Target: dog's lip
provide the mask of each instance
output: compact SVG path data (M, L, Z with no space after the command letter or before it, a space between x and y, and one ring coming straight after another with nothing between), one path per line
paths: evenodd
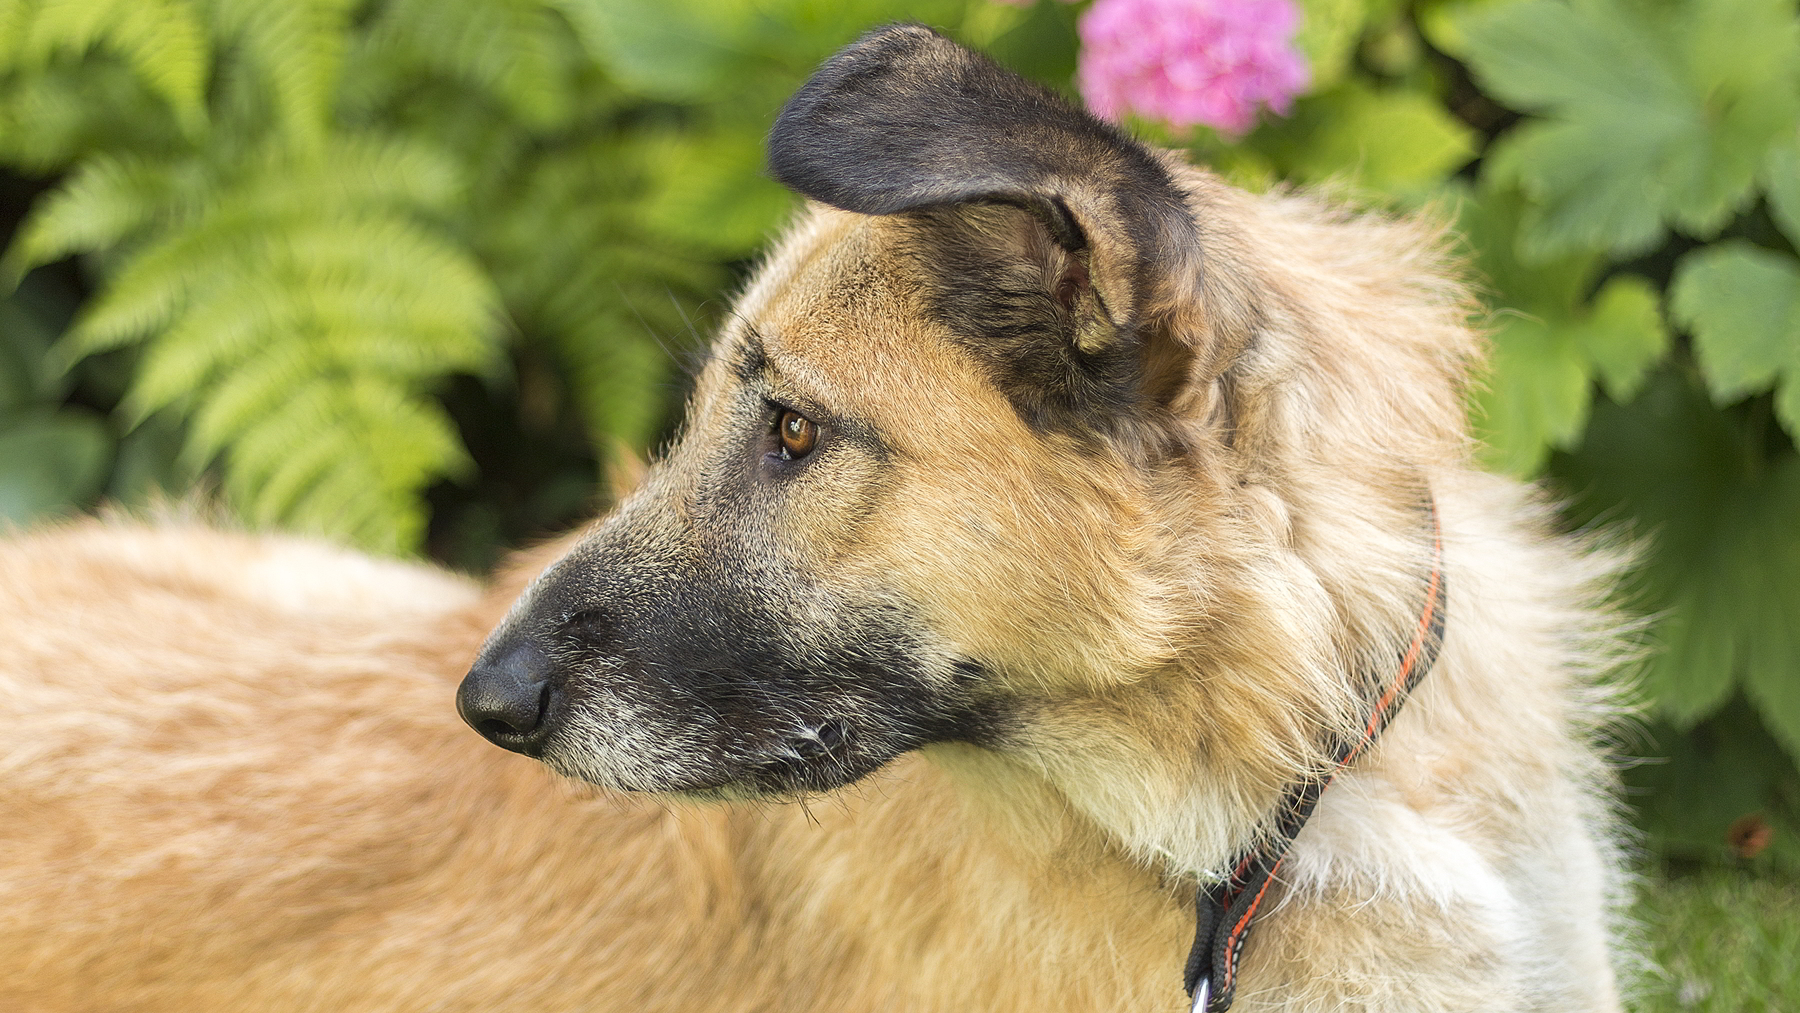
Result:
M847 722L835 720L821 723L821 727L832 726L834 734L812 754L797 757L780 755L775 750L789 743L785 737L753 757L722 765L715 776L705 777L696 775L674 780L632 786L620 785L622 790L638 793L659 793L685 796L696 800L745 799L766 798L794 791L820 791L836 786L808 782L803 772L832 769L833 774L848 773L852 776L830 780L848 783L881 767L891 756L876 763L857 762L858 755L851 745L853 734Z

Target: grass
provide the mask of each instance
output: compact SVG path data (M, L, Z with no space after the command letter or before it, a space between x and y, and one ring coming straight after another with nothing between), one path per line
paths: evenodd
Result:
M1645 882L1635 912L1659 970L1645 977L1632 1008L1635 1013L1783 1013L1800 1013L1800 880L1716 868L1692 873L1666 876Z

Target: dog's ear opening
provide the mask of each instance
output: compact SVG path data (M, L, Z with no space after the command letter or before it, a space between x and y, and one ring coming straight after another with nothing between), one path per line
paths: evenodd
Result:
M1073 264L1054 280L1053 291L1071 307L1082 290L1091 290L1112 334L1131 334L1171 296L1167 279L1195 268L1199 249L1194 222L1169 172L1151 153L1112 127L1038 86L920 25L877 28L829 59L787 103L769 137L769 163L774 178L805 196L848 211L880 216L967 204L1009 204L1029 213ZM1089 328L1079 334L1087 351L1103 335Z
M917 287L953 341L979 361L1028 425L1082 438L1098 435L1117 436L1159 416L1172 399L1171 367L1185 368L1188 351L1180 342L1158 340L1154 328L1122 331L1110 317L1093 280L1091 249L1068 250L1039 216L1015 204L981 200L912 210L888 235L897 238L895 247L913 262Z

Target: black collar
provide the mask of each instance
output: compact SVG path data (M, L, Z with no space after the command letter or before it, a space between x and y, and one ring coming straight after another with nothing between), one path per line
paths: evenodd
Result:
M1196 935L1185 967L1184 986L1193 1000L1193 1013L1225 1013L1233 1004L1239 955L1260 907L1290 846L1336 774L1350 765L1377 739L1417 683L1436 662L1445 630L1446 582L1443 567L1443 544L1435 504L1430 504L1433 556L1423 609L1410 641L1400 656L1397 671L1383 683L1361 737L1338 742L1331 767L1320 776L1290 785L1282 797L1276 830L1259 845L1240 853L1226 879L1199 887L1196 892Z

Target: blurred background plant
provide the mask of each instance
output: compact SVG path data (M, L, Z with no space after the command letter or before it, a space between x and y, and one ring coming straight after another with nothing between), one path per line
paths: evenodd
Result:
M249 525L289 527L481 572L506 548L573 523L602 502L606 474L657 445L678 411L683 371L758 250L796 205L761 173L761 139L780 103L819 60L872 24L905 18L929 23L1252 188L1319 183L1366 208L1424 209L1452 221L1483 283L1495 358L1471 410L1493 468L1544 481L1567 502L1567 524L1627 531L1647 545L1626 606L1650 617L1646 728L1625 746L1647 758L1626 774L1656 868L1800 872L1800 258L1800 18L1788 0L719 0L0 0L0 401L0 517L15 522L201 488ZM1693 1002L1736 1009L1713 990Z

